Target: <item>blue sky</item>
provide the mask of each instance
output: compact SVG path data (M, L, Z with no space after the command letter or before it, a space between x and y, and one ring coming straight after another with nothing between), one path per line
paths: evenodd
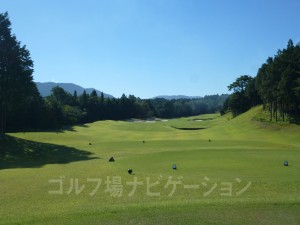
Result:
M22 44L26 44L30 52L35 65L34 80L42 82L50 81L75 83L87 88L92 87L118 97L123 93L130 94L143 98L148 98L163 94L168 95L176 95L181 94L193 96L201 96L212 94L228 93L227 86L239 76L245 74L255 76L259 67L268 57L276 54L277 50L285 47L290 37L297 44L300 40L300 0L255 0L251 1L229 0L87 0L0 0L0 12L8 11L12 25L12 30Z

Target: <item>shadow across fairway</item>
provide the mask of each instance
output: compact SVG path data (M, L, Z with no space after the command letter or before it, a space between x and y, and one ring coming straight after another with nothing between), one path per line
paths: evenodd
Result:
M66 131L73 132L77 132L76 127L84 128L88 128L91 126L84 124L79 124L77 125L67 125L60 128L54 129L56 128L46 129L22 129L9 131L10 133L21 132L19 133L34 132L39 132L44 133L48 132L59 133L65 133Z
M35 142L17 138L6 135L0 135L0 169L21 168L37 168L47 164L64 164L72 162L86 160L96 159L99 157L92 157L92 153L74 148L70 147L52 144Z

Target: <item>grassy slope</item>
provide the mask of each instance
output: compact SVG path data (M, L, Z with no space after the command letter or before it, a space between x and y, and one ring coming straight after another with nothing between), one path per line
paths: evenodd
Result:
M14 155L0 161L0 224L255 224L300 224L300 149L300 127L295 125L268 125L251 120L261 109L258 107L234 119L229 116L206 115L154 123L132 123L120 121L102 121L74 128L74 130L61 133L50 132L36 133L18 133L10 136L28 140L27 142L9 136L2 149L16 149ZM83 192L77 195L73 192L69 194L57 195L48 194L49 190L57 189L57 185L49 183L49 179L59 178L64 175L64 192L68 191L70 179L78 178L80 183L86 186ZM120 176L124 185L122 197L112 197L105 192L107 176ZM168 196L172 187L164 188L170 175L175 180L180 179L183 185L178 185L173 197ZM133 181L134 177L143 182L132 197L127 196L133 188L125 183ZM102 178L101 186L94 196L89 195L96 183L88 183L87 178ZM156 187L151 188L151 192L161 192L159 197L147 196L147 176L151 183L160 180ZM233 182L233 196L221 196L222 188L227 188L223 182ZM240 196L236 196L236 192L242 189L248 182L252 182L250 188ZM200 189L190 190L182 188L187 184L198 184ZM218 186L209 196L203 196L216 182ZM201 130L180 130L175 128L208 128ZM107 159L113 155L116 159L116 163L108 163ZM282 164L287 158L291 166L283 168ZM203 186L204 177L209 177L208 186ZM171 168L173 163L177 164L179 169L175 172ZM131 176L126 173L129 167L135 171ZM235 178L241 178L241 183L237 182ZM205 119L200 122L192 119ZM24 157L27 162L21 162Z

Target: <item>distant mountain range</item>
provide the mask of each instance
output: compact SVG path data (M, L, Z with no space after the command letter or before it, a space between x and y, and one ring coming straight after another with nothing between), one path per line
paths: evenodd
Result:
M195 99L202 98L204 97L197 96L193 96L177 95L162 95L154 97L154 99L157 98L161 98L169 100L178 99Z
M41 96L45 97L51 95L51 92L52 88L58 86L62 88L66 91L72 94L73 94L76 89L77 94L80 95L84 92L85 89L86 93L91 94L94 89L96 91L98 96L100 96L102 92L98 90L93 88L83 88L83 87L76 84L70 83L65 83L45 82L35 82L39 91L41 95ZM202 98L204 97L196 96L176 95L161 95L151 98L154 99L161 98L165 99L170 100L176 99L174 100L181 99L197 99ZM105 98L113 98L115 97L109 94L103 93Z
M40 93L43 97L45 97L51 95L51 92L52 88L58 86L62 88L66 91L72 94L73 94L76 89L77 94L80 95L84 92L85 89L86 93L91 94L94 89L99 97L101 95L101 91L98 90L93 88L84 88L78 85L71 83L63 83L45 82L35 82ZM114 96L104 93L103 93L105 98L114 98Z

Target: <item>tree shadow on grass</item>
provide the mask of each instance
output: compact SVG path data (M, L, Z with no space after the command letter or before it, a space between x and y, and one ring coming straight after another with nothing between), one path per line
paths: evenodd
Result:
M97 159L99 157L92 157L93 153L85 151L70 147L52 144L36 142L13 137L6 135L0 135L0 169L21 168L36 168L41 167L47 164L64 164L77 161L89 160L93 159Z
M9 133L15 133L20 132L24 133L29 132L50 132L61 133L65 133L66 131L73 132L77 132L76 127L84 128L88 128L91 126L84 124L79 124L75 125L66 125L59 128L41 129L28 129L24 128L24 129L21 128L17 130L10 130Z

